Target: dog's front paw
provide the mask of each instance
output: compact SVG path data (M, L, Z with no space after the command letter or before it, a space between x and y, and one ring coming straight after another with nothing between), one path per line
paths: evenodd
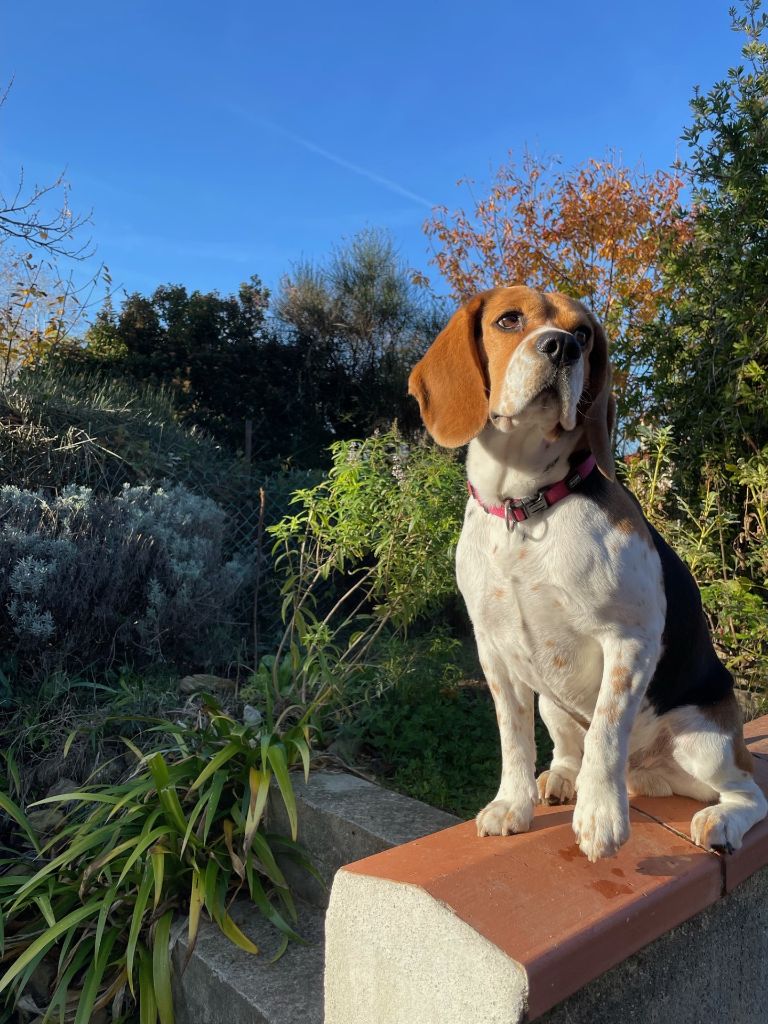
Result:
M554 768L544 771L537 777L537 785L540 802L544 804L555 805L572 803L575 795L575 782L566 772Z
M629 838L630 832L628 800L625 793L620 792L610 781L582 783L580 779L573 821L573 829L579 847L591 862L615 855L619 849Z
M496 835L509 835L528 831L533 820L534 810L533 801L518 803L500 799L495 799L476 815L477 832L480 837Z

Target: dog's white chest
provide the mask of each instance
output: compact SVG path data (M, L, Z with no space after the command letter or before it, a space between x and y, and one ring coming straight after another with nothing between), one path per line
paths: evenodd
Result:
M591 718L602 677L603 653L596 636L609 614L622 615L621 602L605 603L604 595L618 592L626 566L600 557L600 547L575 542L573 509L553 509L545 517L527 522L510 533L501 519L487 514L474 501L468 505L457 553L457 580L483 650L492 650L508 671L538 692L551 697L585 718ZM591 533L590 524L580 520L580 529ZM594 523L594 530L605 532L603 523Z

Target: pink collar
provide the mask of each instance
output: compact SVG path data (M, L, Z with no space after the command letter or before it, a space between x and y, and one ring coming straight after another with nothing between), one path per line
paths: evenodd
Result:
M513 530L518 523L547 508L571 494L590 474L596 466L596 459L592 453L565 478L539 491L533 497L520 499L506 498L501 506L487 506L480 499L474 486L468 480L467 485L469 492L487 513L503 518L509 530Z

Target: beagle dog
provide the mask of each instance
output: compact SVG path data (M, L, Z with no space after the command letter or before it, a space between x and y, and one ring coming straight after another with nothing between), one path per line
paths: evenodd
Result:
M499 287L478 295L458 310L409 376L409 392L417 398L425 426L438 444L454 449L469 442L467 465L470 492L456 556L458 583L474 626L481 664L495 703L502 750L501 782L496 796L476 817L480 837L528 831L536 803L575 803L573 827L578 845L591 862L614 854L630 835L628 796L682 794L710 804L693 815L690 836L703 848L728 852L738 849L747 830L766 815L768 802L754 780L732 678L713 650L696 583L683 563L645 519L635 498L616 480L611 438L615 413L606 335L586 307L563 295L518 287ZM534 694L555 746L550 768L535 779Z

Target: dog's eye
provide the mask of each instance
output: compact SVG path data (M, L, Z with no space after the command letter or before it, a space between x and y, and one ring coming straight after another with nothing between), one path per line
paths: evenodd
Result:
M578 327L573 331L573 335L579 344L583 347L587 344L591 335L591 331L589 327L583 325Z
M506 313L497 319L496 325L503 330L512 331L521 329L523 321L523 314L519 311L514 310Z

